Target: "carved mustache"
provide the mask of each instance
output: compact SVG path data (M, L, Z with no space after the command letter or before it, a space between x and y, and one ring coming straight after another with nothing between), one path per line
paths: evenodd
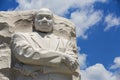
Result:
M38 21L38 24L40 25L44 24L42 25L51 25L53 23L46 21Z

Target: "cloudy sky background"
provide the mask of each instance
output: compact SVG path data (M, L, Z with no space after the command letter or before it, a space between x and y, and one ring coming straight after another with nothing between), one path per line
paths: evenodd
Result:
M54 13L67 18L71 20L76 26L77 34L77 43L79 50L79 59L81 70L81 80L120 80L120 1L118 0L0 0L0 10L3 11L20 10L24 10L39 9L43 7L47 7L53 11Z

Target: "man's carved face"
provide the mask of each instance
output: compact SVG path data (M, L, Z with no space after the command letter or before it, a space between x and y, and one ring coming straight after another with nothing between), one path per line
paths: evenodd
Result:
M40 9L40 11L36 14L35 19L35 29L40 31L43 32L51 32L53 28L53 24L54 20L53 18L53 14L49 9L43 8L44 9Z

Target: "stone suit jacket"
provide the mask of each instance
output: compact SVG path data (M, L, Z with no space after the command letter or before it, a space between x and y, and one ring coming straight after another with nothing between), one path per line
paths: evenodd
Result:
M32 65L43 66L47 66L45 67L44 68L44 73L51 72L61 72L62 74L62 71L66 70L67 73L72 73L65 65L61 63L62 58L61 54L58 54L53 51L64 53L63 54L64 54L72 56L75 59L77 59L77 55L73 52L73 48L74 46L71 42L66 39L61 38L54 35L46 35L43 37L36 32L32 32L34 33L17 33L12 36L11 42L11 46L12 52L18 60L19 61L27 65ZM45 52L49 51L48 52L48 53ZM49 69L50 68L52 69Z

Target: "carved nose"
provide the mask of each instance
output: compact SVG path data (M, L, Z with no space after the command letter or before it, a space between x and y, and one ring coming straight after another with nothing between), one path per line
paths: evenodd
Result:
M45 16L42 20L43 22L47 22L47 20Z

